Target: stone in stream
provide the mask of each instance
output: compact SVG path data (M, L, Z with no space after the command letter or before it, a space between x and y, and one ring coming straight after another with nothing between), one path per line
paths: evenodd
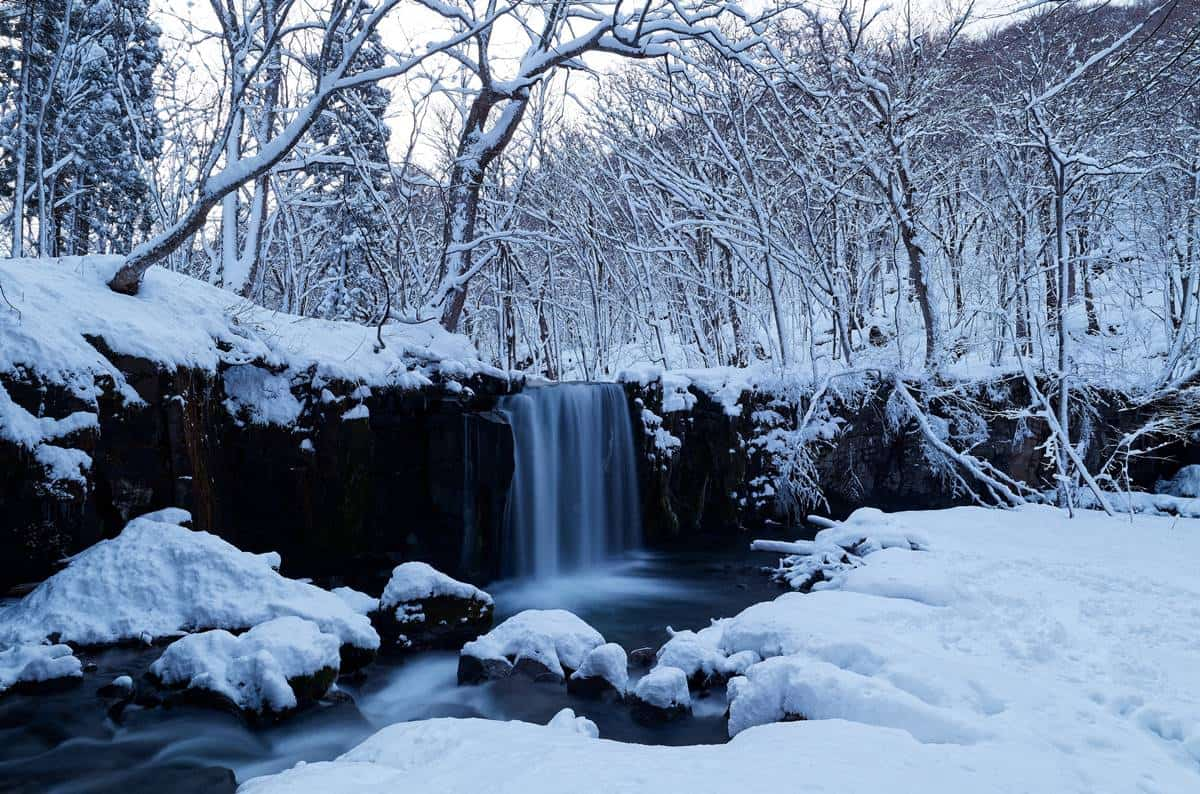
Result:
M691 713L691 704L686 673L678 668L660 665L639 680L629 700L633 718L641 724L655 724L675 720Z
M592 650L585 658L581 667L567 679L567 689L570 694L593 699L614 698L619 700L624 698L628 683L628 661L624 649L616 643L607 643Z
M384 651L399 652L436 648L458 648L488 630L492 625L494 605L489 594L469 584L453 579L423 562L407 562L396 567L379 601L379 608L369 615L382 639Z
M582 666L587 655L594 649L605 644L603 636L580 618L566 610L526 610L506 620L490 632L463 646L460 654L458 680L460 684L472 684L508 677L515 674L541 681L561 683Z

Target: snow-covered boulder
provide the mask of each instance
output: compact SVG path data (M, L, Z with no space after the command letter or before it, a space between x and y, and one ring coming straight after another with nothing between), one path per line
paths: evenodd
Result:
M672 638L658 651L656 664L660 666L678 668L687 676L689 689L702 690L724 684L731 676L738 675L760 659L752 650L727 654L719 648L722 621L717 621L711 626L696 632L690 630L676 631L669 629Z
M172 643L150 669L151 675L165 686L185 689L202 700L230 704L243 712L268 715L281 715L313 702L324 695L338 676L340 640L337 636L323 632L316 623L294 616L285 616L265 622L238 636L219 629L189 635Z
M507 677L515 673L539 680L561 682L581 667L588 653L606 642L601 634L573 613L557 610L526 610L506 620L490 632L464 645L460 654L458 678L460 684L470 684Z
M368 615L378 609L379 600L367 594L349 587L344 586L331 589L331 592L344 602L350 609L359 614Z
M454 579L423 562L406 562L395 568L371 618L383 639L385 648L391 650L407 650L423 648L459 648L466 642L487 631L492 625L494 605L491 595L471 585Z
M607 643L591 650L584 659L582 665L570 677L567 682L568 693L588 698L599 698L614 696L619 699L624 697L628 684L628 661L626 653L622 647L615 643Z
M1159 493L1182 498L1200 498L1200 465L1193 464L1182 467L1172 478L1157 482L1155 490Z
M643 723L651 723L673 720L691 712L691 702L688 687L687 677L683 671L678 668L660 665L639 680L630 699L634 719Z
M336 594L278 574L279 555L245 553L217 536L180 526L190 519L186 511L171 508L131 520L117 538L102 541L72 557L67 567L42 583L18 603L0 613L0 644L37 643L47 638L80 646L154 641L212 628L243 630L280 616L293 615L316 623L322 631L337 638L342 647L342 671L360 667L374 656L380 641L368 618L352 610Z
M24 691L35 691L78 682L82 677L82 665L70 647L62 644L44 645L40 644L18 645L0 651L0 696L9 690Z

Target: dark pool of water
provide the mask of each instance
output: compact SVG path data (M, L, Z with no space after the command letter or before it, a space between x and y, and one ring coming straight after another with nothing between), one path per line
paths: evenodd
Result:
M149 708L128 707L116 718L107 712L112 703L95 692L120 674L140 677L163 649L109 649L86 658L98 666L81 684L61 693L0 697L0 791L59 792L226 791L236 781L285 769L300 761L328 761L381 728L395 722L446 716L546 722L565 706L595 721L603 738L654 744L718 743L726 740L724 693L695 701L693 717L655 728L636 724L624 706L572 698L563 687L517 679L470 687L456 686L456 653L423 653L400 662L387 660L373 665L363 681L339 685L354 701L318 706L275 726L255 729L235 715L193 707ZM641 553L606 568L546 582L498 583L490 589L496 599L498 621L525 608L563 608L571 610L627 649L660 645L667 639L667 627L700 629L712 618L732 615L756 601L774 597L779 592L758 569L771 558L748 553L741 544L735 549L678 553Z

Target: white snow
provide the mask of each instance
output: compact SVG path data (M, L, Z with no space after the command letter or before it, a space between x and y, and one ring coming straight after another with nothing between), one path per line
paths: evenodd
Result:
M873 794L879 792L1070 794L1178 793L1200 791L1200 541L1200 520L1139 515L1112 518L1085 510L1070 520L1059 510L1037 506L1005 511L970 508L891 515L882 523L921 531L927 550L906 552L900 545L864 556L864 571L883 554L890 567L888 594L826 589L809 594L787 593L715 624L720 654L752 651L767 658L730 682L732 742L719 746L666 747L616 743L529 724L447 719L392 725L335 762L308 765L245 784L244 792L397 791L525 793L560 790L564 781L585 782L585 790L714 792L794 790ZM910 595L933 590L944 596L938 607ZM789 716L807 720L746 727ZM683 671L676 670L675 687L686 689Z
M251 364L230 366L223 374L224 387L227 398L224 404L230 414L237 417L243 409L248 415L251 423L263 425L272 424L285 426L294 424L300 416L303 406L291 391L291 383L286 376L273 373Z
M680 668L658 665L638 681L634 689L634 696L645 703L663 709L680 707L689 708L691 704L686 675Z
M236 395L231 407L250 406L254 421L287 422L299 408L286 386L307 380L318 390L327 380L338 379L360 383L356 394L369 394L363 387L396 385L410 389L430 384L433 373L459 378L482 372L502 377L506 374L483 362L467 337L445 332L437 322L385 324L382 329L384 347L376 353L376 328L343 322L304 318L268 310L206 283L159 268L148 270L138 296L123 295L106 288L106 278L121 261L120 257L92 256L55 259L0 259L0 281L14 310L0 311L0 372L18 373L28 368L51 382L65 386L82 399L94 402L98 391L96 376L109 375L124 398L135 405L142 401L114 365L84 337L100 338L111 351L155 361L168 371L187 366L214 373L220 361L233 364L225 383ZM5 410L6 396L0 394L0 427L7 426L11 410Z
M219 629L190 635L173 642L149 670L166 685L208 690L223 696L244 710L284 712L299 704L288 679L311 676L326 668L338 671L340 663L338 637L324 632L313 622L292 615L267 621L238 636Z
M624 694L628 687L628 661L626 651L617 643L606 643L591 650L576 671L571 677L575 679L592 678L601 678L609 682L619 693Z
M760 660L756 653L750 652L738 653L731 656L722 652L718 645L721 635L721 621L715 621L713 625L696 632L689 630L676 631L668 627L671 637L657 653L657 665L681 669L690 680L697 678L718 682L743 672L752 664Z
M505 659L515 662L525 659L539 662L553 673L565 678L564 668L578 671L589 652L606 642L601 634L573 613L561 609L541 610L532 609L523 611L509 618L486 634L464 645L461 654L481 659Z
M342 421L350 421L368 419L370 415L369 409L365 403L361 403L344 412L341 417Z
M345 603L350 609L359 614L366 615L379 608L379 599L372 597L367 594L349 587L336 587L331 592Z
M379 648L379 638L366 617L353 611L338 596L314 586L286 578L277 573L279 555L245 553L215 535L179 526L190 518L185 510L167 509L132 520L116 538L101 541L73 557L67 567L42 583L18 603L0 613L0 643L38 642L53 634L62 642L90 645L159 638L211 628L244 629L283 615L295 615L313 621L346 644L371 650Z
M1200 465L1189 465L1181 468L1171 479L1158 483L1156 490L1165 495L1192 499L1200 497Z
M394 609L398 604L437 597L450 597L467 600L477 600L489 604L493 603L490 595L477 587L454 579L426 563L414 561L403 563L395 568L379 600L380 608L384 610Z
M599 737L599 730L595 723L583 716L577 716L572 708L563 708L547 723L548 727L569 734L578 735L594 739Z
M67 678L82 678L82 669L80 660L74 656L71 648L63 644L24 644L0 650L0 695L17 684L26 683L42 683Z

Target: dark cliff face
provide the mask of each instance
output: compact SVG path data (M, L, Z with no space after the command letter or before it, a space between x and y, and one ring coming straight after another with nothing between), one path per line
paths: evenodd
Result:
M34 415L61 418L75 411L98 411L98 425L55 443L87 452L93 459L87 482L47 483L43 467L25 449L0 440L0 590L49 575L62 558L119 531L131 517L169 505L191 510L195 529L213 531L246 551L281 551L286 574L338 580L373 593L381 590L392 565L406 559L422 559L454 575L483 581L499 573L497 551L513 458L511 428L493 408L497 396L513 388L506 381L476 377L459 384L437 384L418 389L376 388L368 394L352 383L292 381L291 393L300 406L298 420L286 426L253 423L237 405L227 406L223 374L189 370L169 372L138 358L108 355L140 397L142 404L130 404L105 382L95 406L87 406L64 389L30 378L5 377L4 385L12 399Z
M777 521L787 523L772 493L779 470L761 442L767 429L757 417L770 413L792 428L807 406L805 399L790 401L758 392L742 394L740 415L727 416L722 406L698 389L689 390L696 402L690 410L663 414L661 383L626 384L636 433L646 534L651 543L665 544L706 535L737 533ZM889 510L942 508L972 503L969 495L955 487L954 478L930 463L915 423L905 420L895 427L889 418L890 384L877 382L853 399L832 400L830 414L839 424L836 436L811 445L813 470L825 502L808 506L815 513L841 518L863 505ZM985 413L970 451L1012 477L1041 490L1053 488L1054 466L1043 445L1049 433L1044 421L1034 416L1014 417L1015 410L1030 404L1025 383L1012 378L979 384L973 397ZM1130 406L1121 394L1094 394L1089 412L1072 418L1077 432L1085 427L1089 438L1083 454L1090 471L1100 471L1129 431L1142 426L1159 408L1153 405ZM1155 456L1131 458L1125 474L1134 489L1145 489L1197 458L1197 447L1173 443L1162 447ZM679 440L679 446L664 451L655 444L653 430L644 428L643 407L661 418L661 428ZM952 405L934 399L929 412L957 432L965 422Z

